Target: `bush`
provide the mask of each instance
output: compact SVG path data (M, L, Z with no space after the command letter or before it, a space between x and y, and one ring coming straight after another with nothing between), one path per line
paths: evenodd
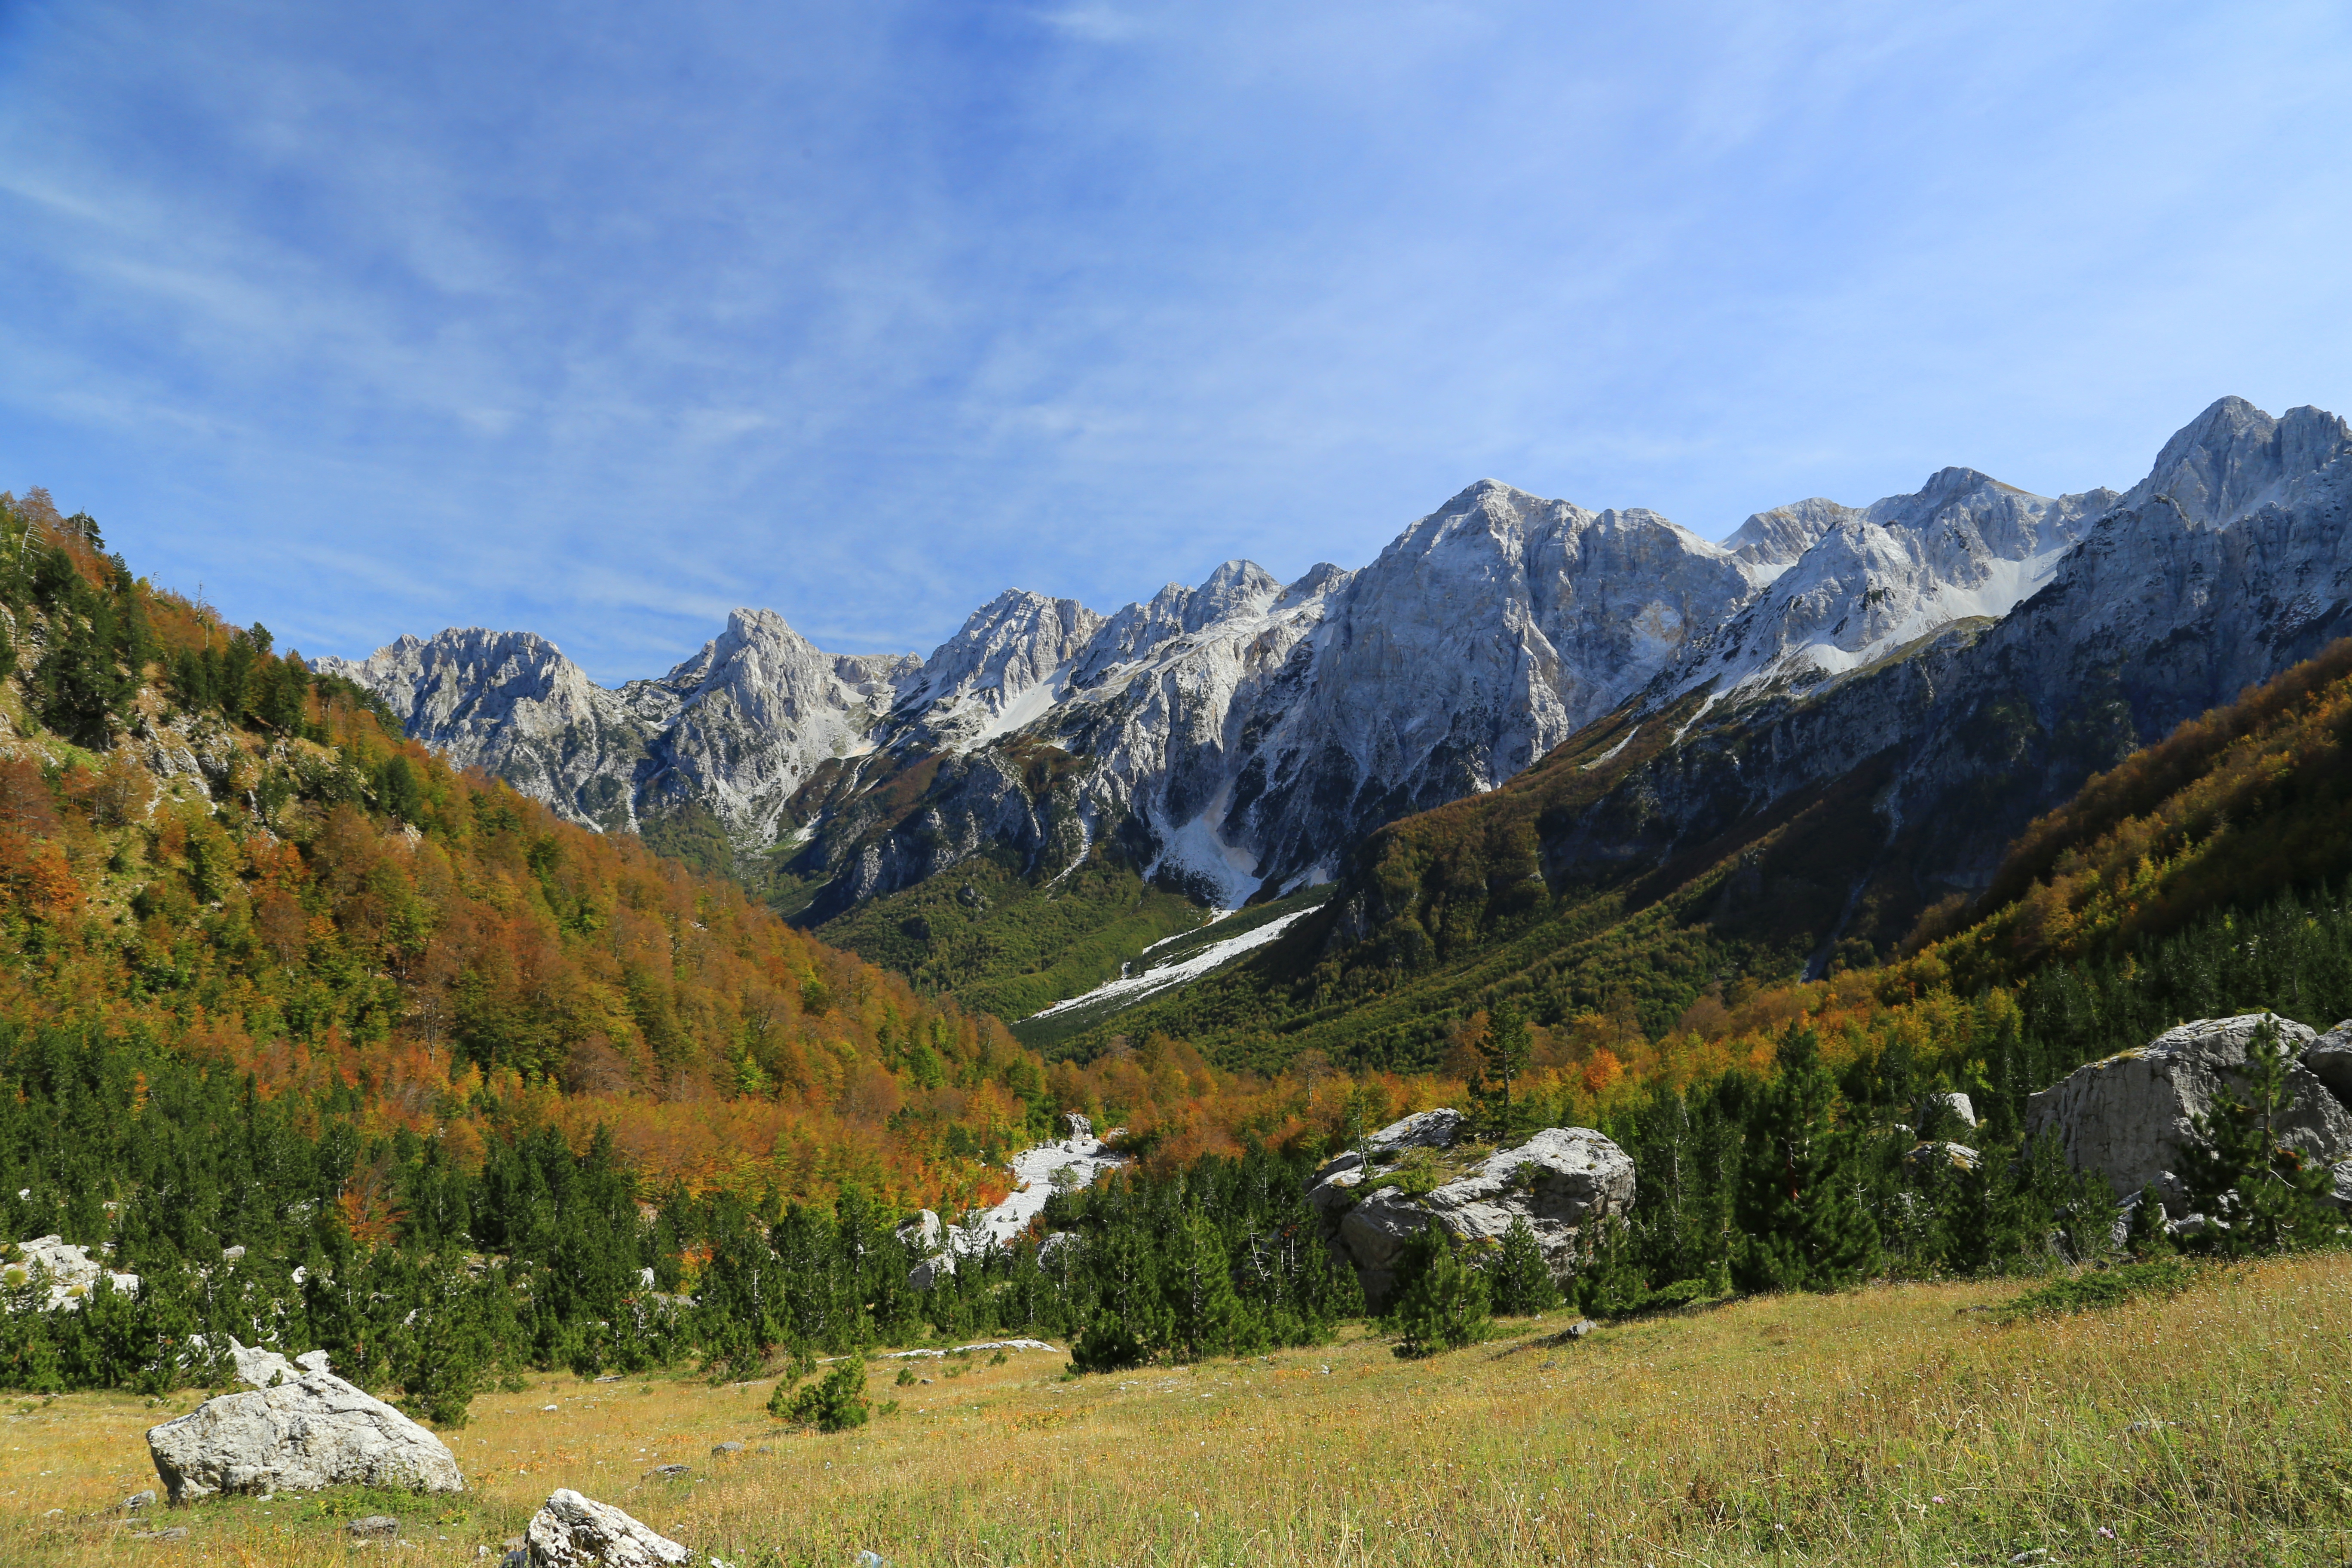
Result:
M873 1410L866 1392L866 1368L862 1355L842 1363L816 1383L794 1392L790 1379L779 1382L768 1404L770 1414L789 1424L824 1433L836 1433L865 1425Z
M2092 1271L2057 1279L2003 1303L1994 1310L1995 1320L2002 1322L2111 1308L2141 1297L2178 1295L2196 1282L2200 1272L2196 1266L2175 1257Z

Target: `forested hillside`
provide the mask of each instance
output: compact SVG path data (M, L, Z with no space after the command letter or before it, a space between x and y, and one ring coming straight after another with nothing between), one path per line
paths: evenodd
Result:
M75 1312L34 1310L42 1282L10 1271L0 1384L164 1387L216 1378L228 1335L331 1351L339 1370L454 1422L478 1378L524 1367L636 1368L688 1360L719 1376L750 1375L791 1353L1000 1329L1067 1334L1093 1368L1313 1341L1364 1300L1318 1241L1303 1180L1319 1159L1399 1114L1443 1103L1466 1107L1480 1147L1548 1125L1599 1126L1633 1153L1641 1184L1632 1216L1587 1237L1577 1299L1601 1314L1753 1289L1991 1269L2103 1249L2114 1202L2021 1137L2024 1096L2180 1018L2269 1007L2317 1025L2352 1012L2340 752L2352 686L2343 648L2129 760L2030 832L1978 910L1940 910L1909 957L1774 984L1807 959L1772 912L1810 907L1771 892L1851 824L1831 799L1655 878L1549 900L1532 892L1526 826L1581 793L1588 763L1640 752L1604 729L1488 798L1398 824L1365 848L1426 942L1417 963L1316 972L1328 1011L1304 1031L1265 1028L1242 982L1223 977L1144 1014L1248 1026L1107 1034L1082 1061L1041 1062L1004 1031L788 927L730 882L699 876L628 836L583 829L402 738L366 696L130 574L87 518L59 518L38 493L0 512L0 590L10 664L0 709L0 1223L15 1239L58 1232L142 1279L136 1293L97 1284ZM1048 1255L1032 1235L917 1292L897 1222L919 1204L955 1210L1003 1192L999 1158L1072 1108L1125 1126L1140 1169L1048 1205L1046 1222L1078 1240ZM1498 1258L1463 1269L1443 1247L1418 1252L1398 1285L1408 1349L1532 1299ZM1965 1089L1987 1115L1968 1172L1910 1159L1921 1093Z

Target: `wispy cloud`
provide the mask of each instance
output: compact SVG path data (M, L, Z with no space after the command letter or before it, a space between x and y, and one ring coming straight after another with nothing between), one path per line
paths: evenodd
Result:
M862 6L421 5L335 15L281 0L191 13L146 0L13 12L0 79L0 486L41 483L95 512L142 566L321 652L456 624L529 625L614 681L688 655L739 603L773 606L826 647L926 649L1008 582L1111 605L1244 554L1286 576L1318 559L1362 562L1411 519L1482 473L1594 505L1646 505L1718 535L1752 510L1814 492L1864 501L1958 460L2042 489L2128 481L2167 431L2220 392L2352 407L2352 174L2313 150L2343 142L2352 23L2339 8L1826 5L1468 5L1414 0L1288 5Z

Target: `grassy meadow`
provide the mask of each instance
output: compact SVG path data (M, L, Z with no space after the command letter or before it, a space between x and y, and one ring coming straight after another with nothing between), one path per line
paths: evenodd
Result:
M154 1479L140 1434L169 1411L130 1397L83 1394L8 1404L0 1425L0 1563L345 1563L370 1552L420 1563L475 1562L515 1533L551 1489L574 1486L729 1563L847 1564L865 1549L899 1564L1084 1564L1987 1563L2041 1548L2049 1562L2340 1565L2352 1552L2352 1258L2330 1254L2209 1272L2185 1295L2002 1326L1988 1310L2018 1294L2015 1282L1881 1287L1843 1295L1759 1298L1554 1341L1566 1317L1517 1323L1487 1343L1422 1363L1398 1362L1383 1339L1358 1334L1318 1352L1068 1381L1057 1354L874 1364L873 1394L901 1405L861 1430L828 1437L780 1432L763 1413L769 1384L720 1387L677 1378L597 1384L562 1376L477 1400L474 1423L451 1436L475 1490L448 1502L362 1493L221 1500L126 1525L106 1510ZM404 1521L397 1547L349 1542L341 1521L382 1510ZM161 1527L185 1527L182 1540L133 1540ZM910 1363L929 1384L894 1384Z

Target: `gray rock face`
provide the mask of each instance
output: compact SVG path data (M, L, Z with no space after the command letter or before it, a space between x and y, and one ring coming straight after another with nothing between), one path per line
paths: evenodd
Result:
M2051 500L2017 489L1971 469L1952 468L1932 476L1918 493L1885 499L1866 508L1844 508L1818 499L1751 518L1729 542L1770 581L1725 621L1685 647L1653 691L1666 696L1705 687L1730 703L1770 692L1802 693L1957 621L2002 616L2047 581L2062 552L2119 498L2105 489Z
M2352 1107L2352 1020L2344 1020L2313 1041L2305 1050L2300 1064L2320 1080L2340 1100Z
M2252 1014L2198 1021L2168 1031L2147 1045L2081 1068L2058 1084L2028 1099L2026 1128L2030 1137L2054 1131L2073 1164L2103 1176L2122 1199L2153 1184L2170 1215L2185 1213L2187 1194L2176 1173L2181 1149L2195 1139L2192 1117L2210 1113L2215 1096L2226 1086L2241 1086L2249 1040L2266 1018L2276 1026L2283 1045L2292 1053L2302 1053L2316 1037L2308 1027L2271 1015ZM2307 1068L2298 1064L2288 1071L2291 1105L2273 1128L2280 1142L2331 1165L2352 1155L2352 1114Z
M99 1261L89 1258L88 1247L64 1243L60 1236L50 1235L15 1244L14 1255L0 1274L0 1283L10 1289L22 1289L39 1278L47 1279L46 1294L40 1304L47 1310L76 1311L104 1274L112 1290L135 1295L142 1286L139 1275L106 1270Z
M259 1347L247 1347L232 1337L229 1343L237 1379L257 1388L270 1387L274 1380L280 1384L292 1383L311 1373L326 1373L331 1370L329 1353L318 1349L290 1359L277 1352Z
M432 1492L464 1490L464 1479L454 1457L437 1436L393 1408L329 1373L312 1372L280 1386L210 1399L188 1415L148 1430L147 1438L155 1468L173 1503L225 1492L257 1492L357 1484Z
M657 1533L622 1510L567 1489L555 1490L528 1526L520 1556L528 1568L662 1568L688 1562L691 1555L686 1547Z
M1855 890L1890 874L1933 898L1983 889L2023 826L2100 769L2352 631L2352 438L2336 417L2302 409L2278 421L2225 399L2166 447L2206 480L2206 500L2186 507L2167 489L2166 466L2095 517L2089 504L1977 513L1960 533L1986 544L1980 595L2019 586L2014 606L1942 622L1910 611L1875 633L1865 624L1904 605L1958 604L1937 593L1906 602L1904 582L1841 563L1873 541L1832 530L1705 643L1693 646L1625 711L1638 724L1675 709L1678 739L1663 752L1624 765L1601 797L1539 827L1543 870L1557 885L1656 863L1843 790L1877 822L1833 863L1816 858L1785 876ZM1858 935L1885 946L1907 931L1916 908L1887 906L1871 929L1851 929L1832 895L1820 940ZM1375 889L1350 884L1339 902L1361 894L1363 930L1391 917ZM1934 543L1874 523L1916 566ZM1739 916L1737 888L1727 886L1717 925ZM2059 541L2026 558L2003 552ZM1775 897L1759 882L1749 906Z
M895 1233L900 1240L918 1251L928 1251L940 1245L944 1231L940 1216L934 1211L923 1209L915 1216L898 1226Z
M1394 1288L1396 1268L1412 1238L1433 1223L1474 1247L1498 1243L1516 1220L1527 1220L1557 1276L1572 1274L1577 1239L1586 1223L1630 1209L1635 1190L1633 1163L1614 1142L1591 1129L1545 1129L1523 1144L1497 1152L1419 1196L1389 1181L1395 1163L1413 1150L1450 1148L1460 1134L1460 1113L1447 1110L1417 1113L1370 1139L1375 1157L1369 1170L1352 1151L1318 1170L1307 1194L1340 1256L1354 1266L1370 1300L1383 1304Z
M446 752L457 764L482 766L578 822L605 829L637 828L642 820L692 801L710 811L749 847L774 843L786 802L823 761L871 749L869 736L916 666L910 656L866 657L822 655L771 611L737 610L719 637L661 679L632 681L616 691L597 687L552 644L531 634L451 629L425 641L407 636L361 661L320 658L315 667L355 680L383 696L412 736Z

